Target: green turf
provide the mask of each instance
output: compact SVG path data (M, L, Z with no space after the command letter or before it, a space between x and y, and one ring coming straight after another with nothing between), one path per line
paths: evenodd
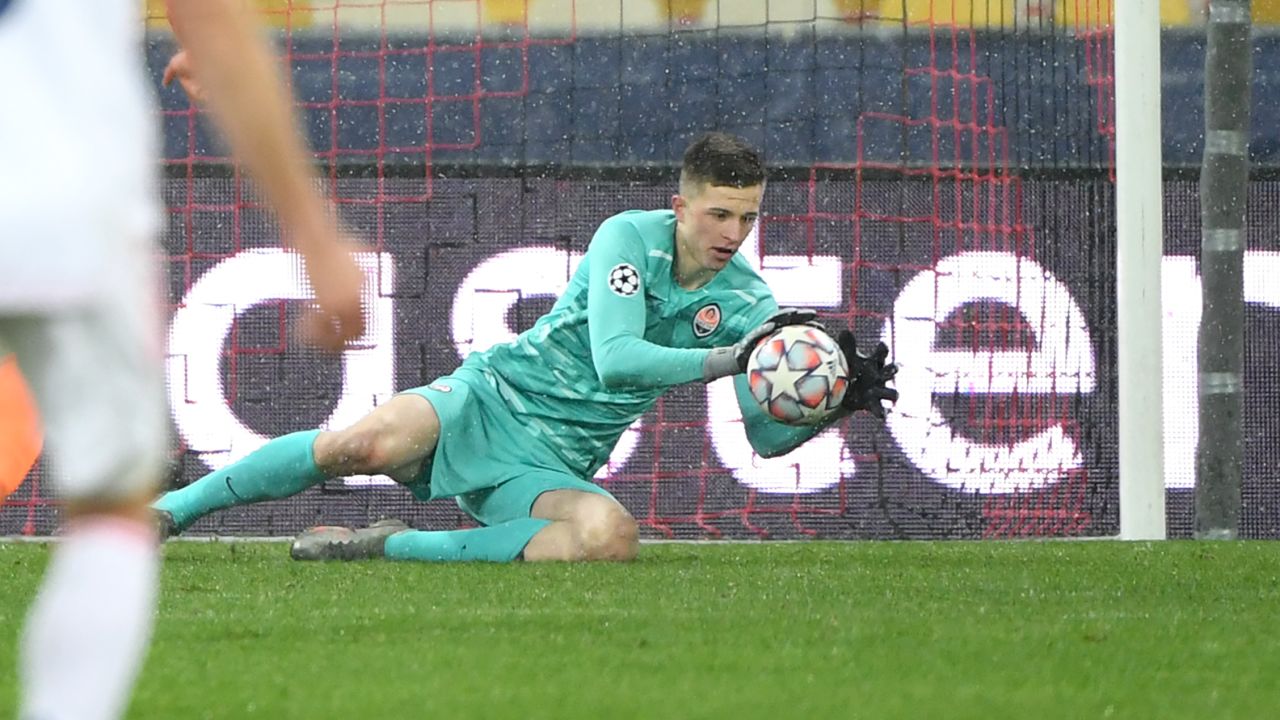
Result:
M1275 543L897 543L647 546L631 565L531 565L306 564L289 561L284 545L168 544L157 636L129 715L136 718L659 718L1198 718L1274 718L1280 695L1280 587ZM11 668L21 612L31 597L48 553L42 545L0 544L0 668ZM0 715L8 716L15 702L13 671L0 673Z

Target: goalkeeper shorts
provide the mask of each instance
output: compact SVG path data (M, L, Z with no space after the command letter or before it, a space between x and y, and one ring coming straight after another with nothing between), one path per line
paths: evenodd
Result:
M612 495L599 486L578 476L549 448L512 415L506 404L479 370L463 367L429 385L404 391L427 398L440 419L441 431L434 453L426 461L416 480L406 486L417 498L424 500L454 496L460 508L482 525L490 526L529 516L534 502L544 492L563 489L595 493L614 499Z

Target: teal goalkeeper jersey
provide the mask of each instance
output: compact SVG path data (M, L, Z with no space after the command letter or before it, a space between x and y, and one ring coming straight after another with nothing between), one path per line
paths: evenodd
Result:
M707 284L696 290L685 290L674 281L673 266L676 219L672 210L623 212L602 222L569 285L553 308L514 340L468 356L463 367L488 367L496 377L497 389L518 421L528 427L575 472L588 479L606 462L621 434L671 387L700 379L709 349L734 344L778 310L770 290L744 257L738 255Z

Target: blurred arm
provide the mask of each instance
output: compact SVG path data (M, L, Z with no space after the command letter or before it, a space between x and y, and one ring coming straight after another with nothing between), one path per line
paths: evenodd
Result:
M169 0L169 18L180 43L186 52L209 107L238 158L257 179L290 235L289 243L305 255L317 245L334 239L326 204L314 188L314 174L293 115L292 104L273 57L254 18L240 0Z
M298 131L292 103L267 42L259 34L257 22L241 0L168 0L169 18L209 108L232 146L235 156L257 180L280 221L287 244L302 255L320 312L309 317L304 332L312 342L335 350L364 333L360 294L363 277L345 242L341 241L336 221L314 184L316 180L307 149Z

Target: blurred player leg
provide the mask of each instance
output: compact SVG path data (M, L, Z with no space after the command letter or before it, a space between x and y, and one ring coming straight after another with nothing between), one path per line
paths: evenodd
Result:
M159 564L158 547L145 503L153 496L166 440L160 353L155 315L159 307L145 289L153 287L148 279L122 273L120 290L92 308L71 308L23 317L0 317L0 335L15 352L37 400L59 497L64 500L65 534L54 550L41 587L29 615L20 645L21 720L108 719L122 716L147 647L152 626Z

